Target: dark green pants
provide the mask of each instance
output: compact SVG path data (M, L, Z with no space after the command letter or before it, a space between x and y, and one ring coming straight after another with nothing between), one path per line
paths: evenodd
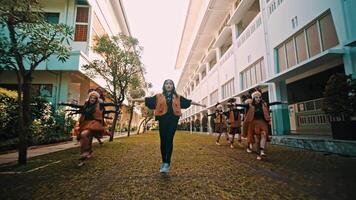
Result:
M159 119L159 125L160 141L160 145L162 160L163 163L170 163L171 161L171 157L173 149L173 141L178 122L178 118L174 116L163 116L163 117Z

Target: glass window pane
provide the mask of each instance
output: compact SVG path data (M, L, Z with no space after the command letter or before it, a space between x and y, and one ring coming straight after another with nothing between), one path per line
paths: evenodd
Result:
M87 41L87 25L76 25L75 30L75 36L74 40L77 41Z
M286 44L287 60L288 68L293 66L296 65L295 51L294 44L294 40L292 39L288 41L287 40Z
M256 83L256 70L255 69L256 65L252 66L250 70L251 72L251 85L257 84Z
M251 80L250 69L248 69L247 71L246 69L247 77L247 87L250 87L251 85Z
M59 15L61 14L57 13L46 13L44 14L45 20L49 23L54 24L58 24L59 22Z
M320 39L318 34L317 25L315 22L314 24L309 27L306 31L307 33L308 45L310 56L311 57L320 53L321 52L320 45Z
M262 81L261 66L261 61L257 63L256 66L256 82L259 83Z
M246 89L247 87L247 74L245 70L243 73L243 89Z
M265 80L267 78L266 69L264 63L265 65L264 60L263 58L260 63L261 67L261 69L262 79L260 80Z
M320 19L320 26L322 38L323 48L325 50L335 46L339 43L338 40L332 16L329 12L327 15Z
M88 18L89 8L87 7L77 7L76 23L77 22L81 22L86 23L88 22Z
M295 38L297 51L298 62L301 62L307 59L307 55L306 44L304 32L300 32Z
M285 52L284 45L283 45L279 47L278 48L278 60L279 72L281 72L285 70L286 69L286 65Z

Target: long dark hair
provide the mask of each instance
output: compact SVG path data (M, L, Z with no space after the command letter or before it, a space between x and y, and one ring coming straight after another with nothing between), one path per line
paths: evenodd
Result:
M166 79L163 84L162 88L163 92L162 91L163 95L167 96L168 94L168 92L165 88L165 86L166 82L171 81L173 85L172 94L176 95L177 97L178 95L175 88L174 82L170 79Z

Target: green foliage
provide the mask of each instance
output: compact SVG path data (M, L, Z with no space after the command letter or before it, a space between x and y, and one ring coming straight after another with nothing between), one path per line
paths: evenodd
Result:
M140 76L137 74L142 74L144 71L141 61L141 55L142 47L138 46L138 42L135 38L122 34L116 36L110 37L106 35L97 38L97 45L93 48L95 52L103 56L103 59L99 59L95 60L88 65L83 66L88 76L93 77L99 76L105 79L110 98L113 102L121 104L125 98L130 87L135 88L140 88L141 82ZM143 93L141 91L137 93Z
M323 94L324 98L322 102L322 108L325 113L329 114L334 117L345 116L348 121L352 115L353 117L356 113L356 80L352 79L351 75L348 76L344 74L333 74L328 80Z
M18 106L16 98L17 96L15 92L13 91L7 90L3 88L0 88L0 122L1 120L0 127L0 140L4 141L3 140L11 138L16 136L16 131L17 123L18 119L18 115L17 110L18 110Z
M31 127L30 126L31 133L28 138L29 144L33 145L53 143L70 139L70 132L74 126L74 120L66 115L64 111L60 110L56 111L52 105L43 97L37 97L32 99L31 108L32 119L33 119ZM18 119L18 103L12 95L15 93L2 88L0 91L0 119L2 123L0 125L0 150L12 149L16 148L18 141L17 123Z
M49 23L45 20L38 1L34 0L0 0L1 7L0 12L0 68L12 70L19 70L22 74L25 68L24 63L28 63L31 71L35 69L40 63L48 59L52 55L56 55L57 59L63 62L70 57L70 49L69 42L72 38L73 32L72 28L64 24L55 24Z

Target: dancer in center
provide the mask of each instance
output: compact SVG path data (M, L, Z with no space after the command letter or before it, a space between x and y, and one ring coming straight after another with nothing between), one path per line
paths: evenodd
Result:
M181 109L185 109L190 107L191 105L195 105L203 107L207 107L206 106L185 98L177 94L175 89L174 82L169 79L165 80L162 88L163 92L151 97L147 97L143 99L133 99L132 101L140 102L144 101L146 106L150 109L154 109L155 118L159 121L160 147L162 159L162 164L160 170L161 173L168 173L170 168L172 151L173 151L173 141L179 118L182 114Z

